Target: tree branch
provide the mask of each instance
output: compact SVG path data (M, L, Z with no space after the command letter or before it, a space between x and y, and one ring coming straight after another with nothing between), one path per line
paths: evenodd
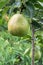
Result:
M32 29L32 61L31 65L35 65L34 62L34 53L35 49L34 38L35 40L34 34L35 32L34 27L35 26L31 25Z

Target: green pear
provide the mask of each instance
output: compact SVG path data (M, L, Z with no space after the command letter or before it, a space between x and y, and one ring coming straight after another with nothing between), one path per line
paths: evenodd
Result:
M34 56L35 60L39 60L41 57L41 51L37 48L35 48L35 51ZM32 57L32 48L29 55L30 57L31 59Z
M22 14L17 14L13 15L10 19L8 23L8 31L12 34L16 36L23 36L28 34L28 31L30 27L27 20L26 19Z

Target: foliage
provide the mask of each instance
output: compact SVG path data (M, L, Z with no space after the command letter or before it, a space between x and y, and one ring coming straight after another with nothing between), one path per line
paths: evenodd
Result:
M0 62L2 65L15 65L16 62L16 65L19 64L19 65L22 65L22 64L25 65L26 64L26 65L29 64L30 65L31 64L31 59L30 56L29 57L30 49L31 49L31 41L30 41L31 39L28 39L31 38L29 37L29 38L20 39L19 37L16 37L16 36L14 37L14 36L12 36L11 34L5 32L2 32L0 33ZM42 42L41 43L39 43L41 41L41 39L39 39L39 38L37 34L37 38L40 40L36 40L36 45L35 46L37 46L42 49L40 49L41 53L43 55L43 47L41 46ZM42 64L43 61L42 59L43 59L43 57L40 58L39 60L35 60L35 63L36 65L39 64L39 61ZM36 63L38 63L36 64Z
M10 20L10 18L13 14L20 13L24 15L29 22L29 18L30 19L33 21L29 23L30 25L33 24L35 29L35 46L39 47L41 52L41 58L37 60L35 60L35 65L43 65L43 0L0 0L0 65L31 65L31 59L29 55L30 51L32 47L32 43L31 42L32 38L31 33L31 29L29 33L29 34L23 37L19 37L11 35L8 31L7 28L8 20L6 20L7 18L3 16L7 15L9 18Z

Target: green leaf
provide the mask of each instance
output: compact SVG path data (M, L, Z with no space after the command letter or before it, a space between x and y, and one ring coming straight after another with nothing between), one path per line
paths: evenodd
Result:
M36 29L41 28L41 26L36 20L32 20L32 24Z
M37 1L43 2L43 0L39 0Z
M43 8L43 2L38 1L38 2Z
M24 14L29 17L32 18L33 18L35 12L34 7L32 3L28 3L23 5L27 8L23 10L23 14Z
M9 1L10 0L1 0L0 3L0 9L4 7Z

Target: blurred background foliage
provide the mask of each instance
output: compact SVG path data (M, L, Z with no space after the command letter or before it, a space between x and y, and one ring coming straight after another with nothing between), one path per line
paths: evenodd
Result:
M30 32L27 36L21 37L14 36L9 33L8 32L7 27L8 21L12 15L18 13L18 12L22 14L26 17L27 21L29 18L32 20L32 24L34 25L35 31L35 47L36 47L40 48L41 58L37 60L35 60L35 65L43 65L43 0L0 0L0 65L31 65L31 59L29 55L30 51L32 47L32 42L31 44L32 37L31 39L31 34Z

